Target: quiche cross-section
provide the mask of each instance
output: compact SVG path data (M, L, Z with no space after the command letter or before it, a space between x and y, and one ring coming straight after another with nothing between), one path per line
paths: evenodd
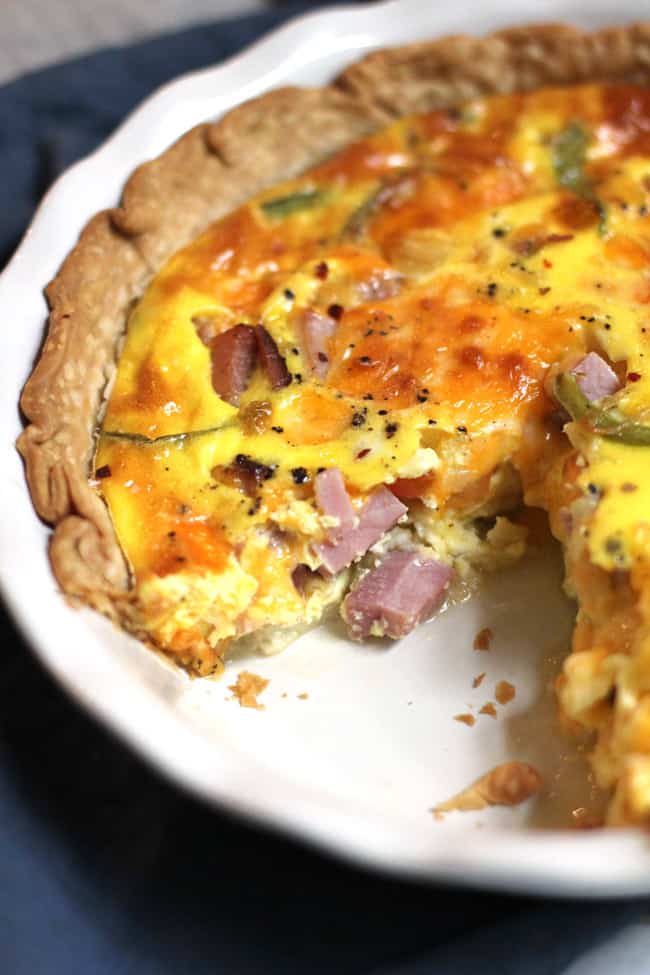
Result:
M567 591L578 603L573 645L556 688L566 726L596 733L592 761L599 785L611 790L610 823L645 822L650 816L650 159L650 90L630 83L590 83L471 98L456 105L408 115L382 127L364 121L357 138L309 168L247 196L161 262L144 229L137 261L158 267L133 305L94 441L89 483L92 496L70 507L80 521L97 504L101 541L114 529L129 581L93 597L92 586L67 586L197 675L216 673L233 644L275 652L327 614L340 615L351 639L401 638L446 604L471 592L483 573L519 559L527 546L527 509L543 509L565 553ZM52 549L62 565L73 547L84 553L80 534Z

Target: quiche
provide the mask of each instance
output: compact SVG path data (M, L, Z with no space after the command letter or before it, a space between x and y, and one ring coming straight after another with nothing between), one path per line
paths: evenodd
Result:
M650 186L650 27L638 25L589 35L559 25L520 29L477 39L459 37L371 54L323 90L277 90L193 131L130 178L120 207L94 217L48 291L51 324L42 355L21 399L28 424L19 441L36 510L55 526L50 551L55 576L66 595L94 606L198 676L218 673L229 650L242 644L273 653L329 613L340 616L352 640L399 639L448 602L468 596L483 574L522 557L532 510L542 509L565 554L567 590L578 606L573 641L557 685L559 711L566 728L593 735L591 760L598 784L612 794L607 817L611 824L646 823L650 817Z

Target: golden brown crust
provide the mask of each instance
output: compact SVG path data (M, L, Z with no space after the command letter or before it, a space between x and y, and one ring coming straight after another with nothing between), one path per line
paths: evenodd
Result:
M482 95L530 90L544 86L578 83L589 80L617 80L645 84L650 80L650 23L641 23L589 33L561 24L545 24L507 29L482 38L458 36L373 52L344 71L336 82L342 90L372 103L389 118L443 107Z
M344 71L329 87L315 90L283 88L241 105L218 122L195 127L158 158L138 168L125 186L121 206L93 217L46 293L51 312L48 333L39 361L22 394L21 405L29 424L17 443L24 458L30 491L38 514L56 527L49 554L61 589L109 612L129 587L128 573L105 507L87 481L96 420L113 373L130 306L165 260L212 222L261 189L298 172L395 116L456 104L477 95L530 89L544 85L615 79L646 83L650 77L650 24L639 24L588 34L563 25L542 25L506 30L484 38L461 36L374 52Z

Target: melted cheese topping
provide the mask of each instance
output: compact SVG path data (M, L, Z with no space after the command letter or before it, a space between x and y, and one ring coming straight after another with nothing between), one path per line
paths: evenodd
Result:
M589 606L596 578L624 578L636 594L644 588L650 556L650 448L602 436L578 421L563 429L548 378L594 349L614 366L622 388L602 404L635 424L650 425L650 92L631 86L585 86L476 100L461 109L408 118L345 149L299 178L267 190L216 224L166 262L133 312L99 439L96 461L100 487L135 575L143 625L154 640L192 666L198 646L211 646L219 657L231 638L279 624L288 628L314 619L345 590L345 577L301 594L291 580L297 564L318 568L313 546L329 528L313 499L312 479L320 468L338 466L355 505L383 483L409 504L417 536L446 557L462 560L470 518L498 513L516 478L528 503L548 509L553 529L568 547L569 584L581 601L575 649L605 644L597 666L567 668L561 698L566 714L583 723L616 682L612 639ZM293 379L276 391L258 365L237 408L224 401L213 389L211 352L205 339L241 323L262 324L273 337ZM304 352L303 319L308 311L330 316L337 326L327 348L327 375L319 380ZM239 454L264 466L268 475L250 491L232 473ZM520 551L519 541L499 523L504 548Z

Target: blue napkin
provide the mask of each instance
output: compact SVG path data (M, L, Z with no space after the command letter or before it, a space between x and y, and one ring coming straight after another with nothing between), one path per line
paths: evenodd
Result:
M381 973L385 975L560 975L596 975L598 971L636 975L650 968L650 934L644 923L647 901L582 903L501 896L409 884L356 869L205 807L162 780L67 699L37 663L8 619L0 617L3 641L0 662L0 972L10 975L177 975L269 973ZM0 267L9 257L43 192L63 168L98 145L137 103L160 84L183 72L217 63L303 7L199 27L129 47L105 51L24 77L0 90Z

